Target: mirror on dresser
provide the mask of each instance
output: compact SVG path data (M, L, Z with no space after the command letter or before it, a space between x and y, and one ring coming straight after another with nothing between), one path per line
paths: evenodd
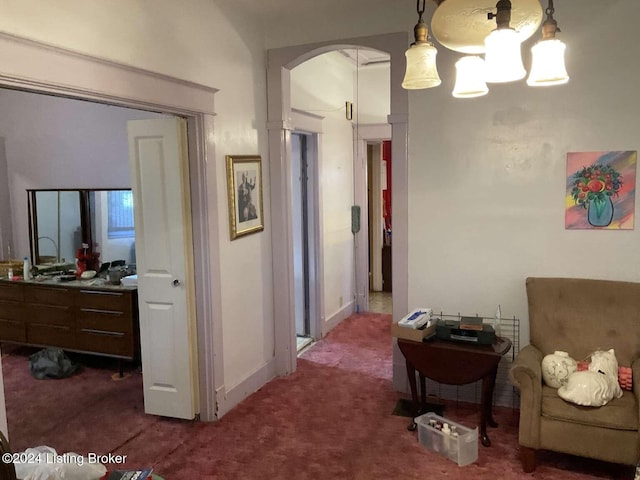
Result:
M133 197L130 189L27 189L28 200L30 250L34 265L73 264L79 249L86 249L86 254L100 253L100 262L109 262L122 259L127 264L135 264L135 234L133 212Z

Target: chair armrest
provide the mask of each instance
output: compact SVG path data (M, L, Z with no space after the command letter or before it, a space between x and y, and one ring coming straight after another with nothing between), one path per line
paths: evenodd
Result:
M640 419L640 353L637 353L633 358L631 363L632 375L632 384L633 392L636 398L636 402L638 406L638 414ZM639 438L637 449L640 453L640 440Z
M539 438L542 396L542 383L541 364L543 356L539 349L532 345L526 345L518 354L509 372L510 380L520 391L520 407L519 440L520 445L536 449L539 448Z
M515 359L510 370L510 379L513 384L522 391L528 389L536 389L541 392L542 383L541 364L543 357L542 353L534 345L528 345L520 350Z

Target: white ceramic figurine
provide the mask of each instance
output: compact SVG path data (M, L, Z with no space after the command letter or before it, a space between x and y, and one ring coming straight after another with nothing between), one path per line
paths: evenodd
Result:
M614 398L620 398L622 395L622 391L618 382L618 365L614 350L611 349L607 351L596 351L591 356L591 362L587 371L579 371L570 375L566 384L562 386L558 389L558 395L565 400L579 405L588 406L601 406L605 405Z

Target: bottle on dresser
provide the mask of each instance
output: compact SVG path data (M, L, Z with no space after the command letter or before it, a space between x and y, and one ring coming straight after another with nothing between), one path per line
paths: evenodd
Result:
M30 278L30 264L29 259L26 255L23 260L23 280L29 280Z

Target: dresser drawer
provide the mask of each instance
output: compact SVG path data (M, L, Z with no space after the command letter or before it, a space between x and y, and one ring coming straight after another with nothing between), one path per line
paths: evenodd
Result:
M38 345L43 345L64 348L75 349L77 345L76 340L76 330L71 328L59 325L43 324L27 324L27 343Z
M75 301L76 307L101 310L119 311L127 313L131 312L131 292L100 290L81 289L76 292Z
M11 320L20 321L24 322L25 316L25 309L24 304L19 302L5 301L0 301L0 320Z
M24 322L11 320L0 319L0 340L5 341L14 342L18 342L22 343L26 342L26 326Z
M32 304L27 306L26 315L25 315L27 323L31 323L53 325L60 325L70 327L75 325L75 318L71 315L71 311L70 307L62 306L54 306L46 305Z
M24 301L24 290L23 285L16 283L0 282L0 300L5 300Z
M80 350L132 358L134 357L134 347L131 335L120 332L112 332L94 329L84 328L80 328L77 333L78 349Z
M114 332L119 332L132 333L132 320L130 314L107 310L102 310L82 307L77 315L77 327L80 329L85 328L97 330L102 330Z
M71 305L71 291L67 288L39 286L30 286L26 290L24 295L27 302L36 304L51 305Z

